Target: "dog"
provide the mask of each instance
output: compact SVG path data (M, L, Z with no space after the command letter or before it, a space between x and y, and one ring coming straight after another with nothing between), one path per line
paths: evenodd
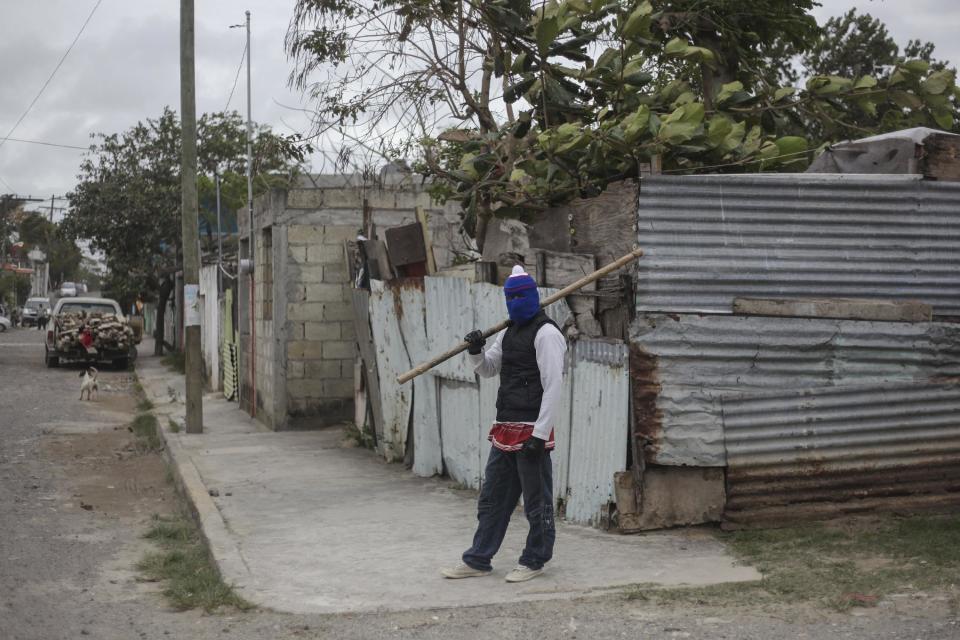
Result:
M85 390L87 394L87 400L91 401L91 393L96 391L99 396L97 378L98 370L93 367L88 367L80 373L79 377L82 378L80 394L80 399L82 402Z

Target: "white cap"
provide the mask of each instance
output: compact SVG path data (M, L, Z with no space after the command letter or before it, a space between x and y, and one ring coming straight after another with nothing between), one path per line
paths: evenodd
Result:
M512 270L510 277L518 276L522 276L529 275L525 271L524 267L521 265L515 265Z

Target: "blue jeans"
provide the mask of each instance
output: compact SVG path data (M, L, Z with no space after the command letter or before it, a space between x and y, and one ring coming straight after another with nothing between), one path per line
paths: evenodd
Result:
M487 571L492 570L491 560L500 548L508 527L510 519L522 494L524 502L524 511L530 527L525 546L518 564L539 570L552 556L555 534L552 486L552 467L549 450L537 460L530 460L520 452L505 452L495 447L491 447L478 503L478 527L471 547L462 555L463 562L474 569Z

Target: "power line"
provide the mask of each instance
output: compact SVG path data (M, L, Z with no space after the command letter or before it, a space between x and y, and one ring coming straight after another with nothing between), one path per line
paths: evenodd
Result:
M247 48L245 44L239 65L236 74L235 79L228 98L224 111L225 113L228 110L234 94L247 52Z
M3 138L2 141L9 141L32 144L62 148L82 150L86 151L90 148L80 146L63 144L40 141L23 139L13 138Z
M3 139L0 139L0 149L15 131L34 106L46 89L72 50L103 0L97 0L97 2L86 19L75 37L37 94L26 109Z

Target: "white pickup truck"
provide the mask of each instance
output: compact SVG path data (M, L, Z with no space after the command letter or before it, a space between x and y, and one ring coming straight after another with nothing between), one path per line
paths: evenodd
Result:
M85 347L74 340L60 339L69 337L71 324L76 324L86 318L91 318L90 322L111 322L124 328L129 324L116 300L104 298L69 297L59 299L54 307L46 335L45 345L45 362L48 367L55 367L66 361L97 362L110 362L118 368L125 368L136 358L137 352L135 344L139 342L141 335L135 328L128 340L125 336L118 344L126 347L120 348L103 344Z

